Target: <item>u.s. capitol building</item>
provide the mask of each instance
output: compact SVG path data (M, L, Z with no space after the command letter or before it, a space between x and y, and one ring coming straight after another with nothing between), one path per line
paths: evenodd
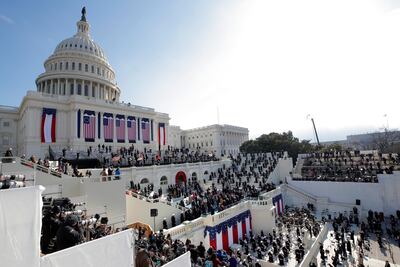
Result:
M84 151L90 146L94 147L105 144L114 148L134 145L139 150L146 148L155 150L164 149L169 146L199 148L204 151L216 152L218 154L237 153L241 143L248 140L248 132L246 128L224 125L213 126L208 129L200 128L187 131L176 130L169 125L170 118L168 114L155 111L153 108L144 107L120 101L121 90L117 84L115 73L102 48L90 37L90 26L86 19L86 14L82 13L81 19L77 23L77 31L75 35L60 42L52 53L44 63L45 71L36 78L36 91L28 91L24 97L19 107L0 106L0 153L11 147L15 154L21 155L43 157L49 154L49 147L56 152L65 149L76 151ZM195 142L193 138L200 136L209 138ZM186 133L191 135L186 137Z

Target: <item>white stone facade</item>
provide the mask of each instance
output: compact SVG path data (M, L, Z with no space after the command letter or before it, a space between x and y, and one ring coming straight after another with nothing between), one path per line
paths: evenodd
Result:
M229 125L220 125L217 124L213 125L186 130L182 130L176 126L170 126L170 134L173 134L177 147L183 147L191 149L199 149L205 152L214 152L218 156L231 154L235 155L239 152L239 148L242 143L249 140L249 132L247 128Z
M121 92L116 82L115 73L108 61L102 48L93 41L89 33L89 24L83 15L81 20L77 22L77 32L73 37L65 39L59 43L53 53L44 63L45 71L36 78L36 91L28 91L24 97L19 107L10 107L0 106L0 153L3 154L9 147L13 148L14 155L24 155L28 157L35 155L38 159L49 155L49 146L54 151L59 152L63 149L78 151L85 151L90 147L95 149L99 145L111 146L113 150L117 148L133 146L138 149L165 150L168 146L177 148L186 147L192 149L199 148L204 151L216 152L218 155L238 152L240 144L248 139L248 129L226 125L215 125L184 131L177 126L169 126L169 114L157 112L153 109L119 101ZM55 112L55 119L51 125L51 138L48 142L49 126L44 139L44 121L46 117L45 109L50 109ZM106 138L104 131L106 123L102 120L111 113L113 117L113 139ZM88 139L84 129L87 125L88 111L95 118L94 127L94 138ZM124 119L125 136L123 140L117 138L117 116ZM131 122L135 123L136 135L135 140L128 140L128 117ZM149 140L143 141L142 122L148 122L150 134ZM166 143L159 144L159 129L164 126L166 139Z

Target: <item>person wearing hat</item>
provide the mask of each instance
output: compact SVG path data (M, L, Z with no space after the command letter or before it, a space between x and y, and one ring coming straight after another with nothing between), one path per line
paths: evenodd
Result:
M78 244L82 241L82 235L81 230L78 225L79 220L77 216L72 214L71 214L66 217L65 222L59 229L57 232L57 238L56 242L57 250L60 250L74 246Z
M47 212L42 219L42 234L40 243L41 249L42 254L47 254L52 252L54 248L54 240L56 236L58 230L61 225L61 221L59 219L60 213L61 211L59 206L53 206L51 210L52 211Z
M5 157L13 157L12 148L10 147L5 153Z

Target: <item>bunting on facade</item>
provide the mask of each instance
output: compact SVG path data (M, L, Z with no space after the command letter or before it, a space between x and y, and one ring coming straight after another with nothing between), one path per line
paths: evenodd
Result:
M208 232L210 242L210 246L217 250L223 249L226 250L233 244L237 243L246 236L245 235L249 236L252 227L250 210L248 210L235 216L228 220L213 227L206 227L204 234L205 238Z
M43 108L41 126L41 142L44 143L52 143L56 142L56 109L48 108Z

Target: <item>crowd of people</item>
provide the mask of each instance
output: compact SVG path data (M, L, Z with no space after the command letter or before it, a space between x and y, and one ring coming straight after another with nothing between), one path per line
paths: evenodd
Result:
M78 210L75 208L83 203L74 204L67 198L61 198L59 199L46 199L43 201L49 203L49 205L44 206L43 211L41 236L40 245L42 254L48 254L77 245L81 243L103 237L121 229L113 230L111 226L108 225L108 217L100 217L99 213L89 217L84 210Z
M381 251L386 251L389 249L389 243L393 242L395 245L400 246L400 210L396 211L396 215L392 215L385 217L383 212L374 212L370 210L367 217L366 221L359 221L357 216L352 217L341 214L336 218L333 219L332 224L333 229L330 233L326 242L320 244L319 253L319 258L323 264L328 264L334 267L348 263L360 267L364 267L364 258L372 248L372 241L377 243ZM391 265L387 260L384 267L388 267ZM383 253L387 255L387 251Z
M274 170L279 158L284 154L278 153L261 153L259 154L248 154L244 155L240 154L232 158L232 165L229 167L223 166L214 172L210 172L207 177L201 179L191 178L185 183L169 185L164 192L160 186L156 191L153 184L144 185L138 184L131 184L131 191L153 199L162 198L169 202L176 203L181 208L182 212L179 219L175 217L178 215L172 215L170 219L165 218L165 224L167 228L175 226L177 221L193 220L203 215L212 214L219 212L240 202L246 199L252 198L256 198L262 194L277 188L273 183L268 182L269 174Z
M109 165L125 167L135 166L138 167L143 166L160 165L185 163L206 162L219 160L214 151L202 151L199 149L175 148L168 145L166 149L159 151L153 151L152 149L146 148L142 150L137 149L133 144L128 147L122 147L114 148L110 145L98 144L96 148L89 146L86 152L68 150L64 148L61 153L52 152L54 158L61 158L70 160L89 159L98 159L102 165L109 166Z
M400 158L399 154L395 153L384 154L376 152L373 152L365 154L358 151L329 151L331 152L315 153L310 154L304 159L304 163L301 169L301 178L293 178L294 180L321 181L355 182L378 182L377 175L385 173L388 174L392 174L396 170L400 170Z
M230 247L227 251L223 250L206 249L202 242L198 244L194 244L188 239L184 242L180 240L172 240L170 235L164 235L162 230L157 233L151 233L146 235L144 230L138 229L138 239L136 243L137 254L136 255L136 267L160 266L172 260L189 251L191 255L191 260L192 266L199 267L217 267L221 266L238 267L257 267L261 266L260 260L267 261L281 266L288 265L289 261L295 260L297 264L301 262L306 252L305 238L313 239L319 234L322 222L318 222L308 209L289 208L282 217L279 218L276 228L270 233L266 234L262 231L257 235L250 231L248 236L245 234L238 244Z

